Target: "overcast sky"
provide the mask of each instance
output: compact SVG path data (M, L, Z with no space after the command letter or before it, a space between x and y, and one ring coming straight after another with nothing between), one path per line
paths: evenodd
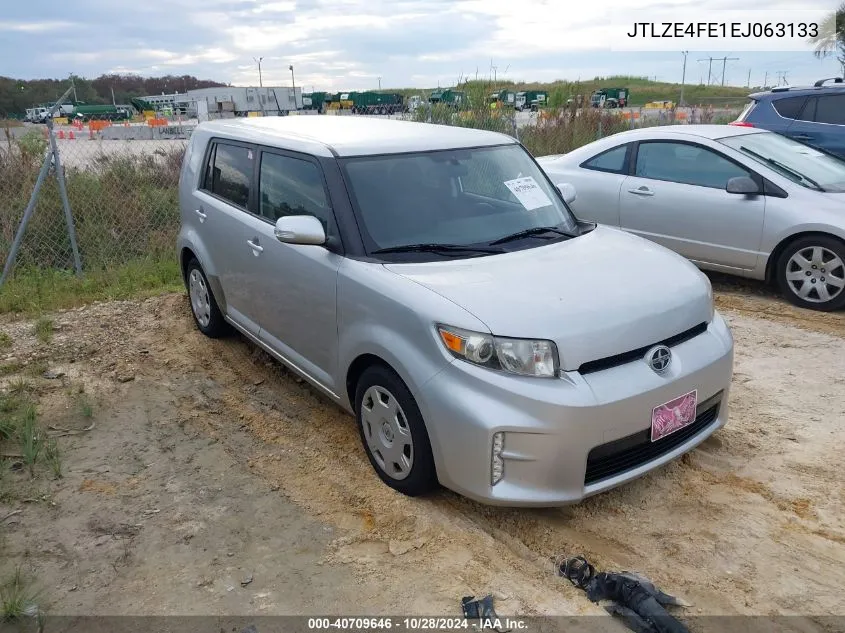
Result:
M659 8L682 11L687 7L710 12L708 19L719 20L724 10L737 8L737 0L603 0L593 3L583 0L224 0L144 0L136 3L107 0L74 0L70 2L31 0L24 2L5 2L0 21L0 74L20 78L67 77L69 73L90 77L111 71L144 75L185 74L241 85L258 84L258 72L253 57L263 56L264 85L290 85L289 64L294 65L296 84L308 90L364 89L382 87L453 86L460 76L489 77L493 63L497 77L518 80L584 79L615 74L646 76L680 82L683 57L680 51L648 52L615 52L610 49L621 32L613 26L630 11L630 20L651 21ZM705 57L739 57L726 63L725 83L744 86L751 71L751 85L761 85L768 71L769 83L776 83L779 71L787 71L788 82L796 84L841 74L836 59L818 60L807 50L759 52L737 51L689 52L686 79L690 83L707 82L707 62L697 61ZM741 0L742 8L759 9L761 22L772 8L833 11L838 0ZM721 82L722 62L713 63L715 81Z

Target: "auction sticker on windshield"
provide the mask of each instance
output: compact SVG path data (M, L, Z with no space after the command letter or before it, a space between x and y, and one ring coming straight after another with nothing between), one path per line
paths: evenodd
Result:
M656 441L688 425L694 421L696 415L697 395L697 390L690 392L654 408L652 413L651 436L651 441Z
M546 206L550 206L552 202L538 184L534 178L529 176L506 181L503 184L509 189L522 205L527 210L531 211Z

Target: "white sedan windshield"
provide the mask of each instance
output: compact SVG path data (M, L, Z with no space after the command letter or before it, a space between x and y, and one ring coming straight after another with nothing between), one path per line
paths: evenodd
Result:
M718 139L722 143L740 152L795 182L808 188L831 192L845 192L845 161L775 133L752 133Z

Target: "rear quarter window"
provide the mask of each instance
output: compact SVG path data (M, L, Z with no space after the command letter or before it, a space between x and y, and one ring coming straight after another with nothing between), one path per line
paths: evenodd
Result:
M789 97L773 100L773 106L780 116L791 119L797 119L806 100L805 96L799 97Z

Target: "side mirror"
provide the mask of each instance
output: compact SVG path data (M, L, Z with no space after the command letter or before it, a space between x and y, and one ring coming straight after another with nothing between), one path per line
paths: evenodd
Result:
M726 185L726 191L731 194L752 195L756 195L761 193L760 187L758 185L754 180L748 177L736 177L729 179Z
M573 185L566 183L558 183L557 187L566 203L569 204L573 203L577 197L577 193Z
M280 242L292 244L309 245L324 245L326 241L326 235L322 223L316 217L308 215L298 215L296 216L284 216L279 218L276 222L274 232L275 236Z

